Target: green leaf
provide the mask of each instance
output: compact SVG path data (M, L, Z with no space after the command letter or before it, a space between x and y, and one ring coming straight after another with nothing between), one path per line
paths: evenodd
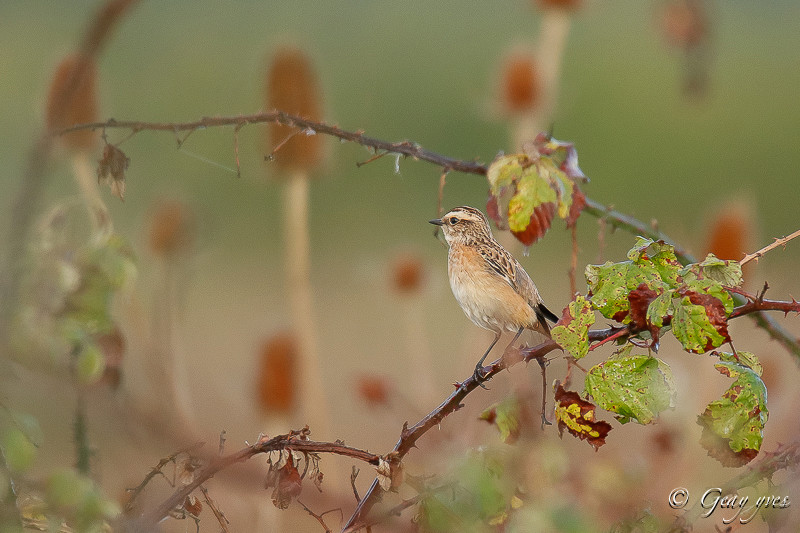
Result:
M592 305L606 317L628 324L631 318L627 315L630 309L629 294L643 283L649 288L659 293L664 293L677 285L679 264L675 256L673 247L661 241L654 241L639 236L634 246L628 253L629 261L617 263L606 262L602 265L588 265L585 272ZM660 327L663 322L652 322Z
M704 438L703 443L711 455L723 461L732 459L729 454L733 451L733 457L745 463L753 459L759 451L763 438L763 430L768 418L767 401L767 390L759 375L752 369L733 362L720 362L714 366L718 371L736 380L721 398L710 403L702 415L698 416L698 422L704 429Z
M36 447L21 429L12 426L5 428L0 438L0 450L2 450L2 455L9 470L13 473L18 473L26 471L31 467L36 456Z
M675 391L671 370L665 362L647 355L631 355L623 357L610 359L593 367L586 376L584 395L591 395L599 407L617 414L617 418L624 424L634 419L641 424L650 424L660 412L668 408L674 407Z
M724 307L726 314L730 314L733 310L735 306L733 299L720 283L711 279L706 279L690 278L684 280L686 289L702 294L706 294L714 297L721 301Z
M691 303L689 296L684 296L679 305L674 306L674 315L671 323L673 333L687 351L698 353L702 353L722 345L727 339L719 333L709 319L704 306Z
M499 402L495 403L482 412L478 418L496 426L504 443L508 444L512 444L519 438L520 432L520 418L522 414L520 402L516 395L512 395Z
M82 476L76 470L69 468L62 468L52 473L48 479L47 484L47 495L48 503L54 507L62 510L77 507L80 503L92 489L91 482Z
M102 377L105 367L105 359L99 348L94 344L88 344L83 347L76 359L75 371L79 381L84 384L90 384L95 382Z
M556 192L558 212L558 216L564 220L569 214L573 199L574 183L564 172L560 170L552 159L548 157L541 157L537 162L539 173L542 177L550 182L551 186Z
M755 372L758 376L762 376L763 372L763 368L757 357L752 352L738 351L736 353L722 352L715 352L711 355L717 355L722 362L735 363L749 368Z
M508 215L509 227L512 232L523 232L530 223L531 216L537 207L546 203L556 203L557 196L549 181L540 175L535 164L525 169L517 185L517 192L509 202Z
M491 522L495 522L508 512L514 493L514 485L508 483L507 462L494 450L481 450L465 455L447 475L445 481L450 481L452 486L449 490L422 491L425 496L420 503L418 519L423 530L431 533L461 531L469 532L492 531L497 529L486 527Z
M521 178L525 168L531 165L530 157L525 154L499 155L489 166L487 170L487 176L492 194L499 196L503 189L517 182Z
M681 274L685 282L698 278L707 278L725 286L732 287L737 287L743 282L741 266L738 261L722 260L710 253L701 263L695 263L688 265L682 269Z
M662 240L654 241L650 239L639 236L633 248L628 252L627 257L636 264L650 266L658 273L662 281L673 288L677 286L678 273L681 266L675 254L673 246L666 243Z
M588 332L589 326L596 322L591 305L582 295L578 295L574 301L570 302L567 311L560 321L551 331L552 339L577 359L584 357L588 352L589 345Z
M615 319L614 317L623 318L623 314L629 310L629 302L627 298L628 291L628 281L629 271L633 266L630 262L614 263L609 261L602 265L587 265L585 273L592 305L605 317Z
M663 327L665 319L673 315L670 311L672 306L673 292L671 291L666 291L657 296L655 299L650 302L647 311L647 321L657 327Z

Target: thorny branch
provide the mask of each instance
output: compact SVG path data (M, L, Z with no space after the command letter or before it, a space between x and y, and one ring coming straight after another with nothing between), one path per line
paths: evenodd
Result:
M740 262L742 266L754 259L757 261L767 252L779 246L785 247L788 242L796 237L800 236L800 229L787 236L782 238L777 238L774 242L751 254L747 254Z
M218 522L223 533L228 533L229 531L228 525L230 525L229 520L225 517L224 513L220 510L214 501L210 496L207 489L201 484L199 487L203 495L206 502L213 513Z
M230 455L211 459L206 466L196 471L191 482L179 488L156 508L146 512L126 525L133 531L150 531L174 509L178 506L194 491L218 472L234 464L246 461L256 455L275 451L284 450L309 453L330 453L350 457L377 466L382 457L374 454L336 442L319 442L307 440L308 429L270 438L263 437L256 443Z
M471 392L480 386L480 382L474 375L458 384L456 390L440 405L411 428L404 425L400 438L392 452L400 460L415 446L418 439L430 429L438 424L448 415L462 408L462 400ZM502 357L483 369L485 380L489 380L501 371L523 361L527 363L534 360L543 364L545 356L552 351L560 348L558 344L550 338L538 345L520 350L523 358L515 359ZM353 532L363 528L368 521L368 512L381 499L382 491L376 478L343 529L344 532ZM630 326L614 326L604 329L588 331L589 343L599 343L612 339L625 338L638 332ZM734 309L731 314L732 318L765 310L784 310L786 302L775 302L762 300L759 306L749 302ZM794 302L795 310L800 310L800 304ZM543 420L546 420L543 405Z
M471 174L486 175L488 167L480 162L453 159L424 149L416 143L409 141L389 142L367 136L361 131L351 132L335 126L309 120L280 111L228 117L205 117L197 121L182 123L165 123L110 120L106 122L78 125L58 133L89 129L129 129L134 134L144 130L179 132L186 131L190 133L199 129L222 126L234 126L237 133L244 125L265 122L275 122L294 127L307 134L326 134L373 149L376 156L392 153L432 163L442 168L440 187L447 173L455 171ZM460 408L462 400L481 384L472 376L458 385L455 391L440 405L411 428L404 426L392 456L398 461L414 447L417 440L431 428L439 424L444 417ZM625 214L587 198L585 212L600 219L606 225L656 240L662 240L674 246L676 255L683 264L697 262L695 258L661 231ZM759 311L768 310L796 311L797 302L779 302L760 299L745 301L741 296L733 294L738 306L733 312L731 318L753 313L755 322L796 356L800 358L800 343L772 319ZM382 491L376 478L345 526L345 531L354 531L364 526L367 514L380 497ZM612 328L590 331L590 342L601 342L611 337L622 338L635 332L627 328ZM524 350L524 361L542 360L546 354L559 347L551 339L538 346ZM508 362L500 358L484 371L487 379L518 361ZM793 234L753 254L757 257L797 236ZM742 264L750 260L746 257ZM236 460L245 460L248 456Z
M337 126L305 119L301 117L280 111L272 111L247 115L220 117L204 117L197 121L182 123L147 122L133 121L117 121L113 119L103 122L77 125L59 132L58 135L80 130L111 129L128 129L135 133L146 130L153 131L167 131L175 133L186 131L190 132L211 127L233 126L238 130L249 124L276 122L290 127L294 127L307 134L321 133L380 151L397 154L429 162L446 169L475 174L486 174L486 166L480 163L453 159L424 149L418 144L410 141L390 142L366 136L362 131L353 132L341 129Z
M0 300L3 304L0 308L0 351L6 347L9 323L19 297L20 279L25 265L20 259L25 256L25 248L29 231L46 181L48 164L53 147L53 141L57 133L44 129L34 142L28 155L26 167L17 193L10 210L9 229L9 242L0 274ZM82 59L89 60L98 56L114 28L138 0L108 0L98 11L83 35L78 53ZM54 95L50 106L59 114L65 113L68 104L74 97L85 74L88 62L84 61L69 73L61 91Z
M166 457L162 458L156 466L152 468L139 485L133 489L129 489L130 495L124 509L125 512L130 512L135 506L137 498L153 478L159 475L163 476L162 468L171 462L175 462L178 456L185 453L189 454L194 451L200 449L204 444L202 441L197 443L181 449Z
M211 127L234 126L237 133L245 125L259 123L275 122L297 128L299 132L326 134L373 149L377 153L393 153L432 163L442 168L439 187L443 186L444 178L449 171L458 171L469 174L486 175L488 166L479 162L458 160L432 152L411 141L389 142L364 135L363 131L346 131L337 126L310 120L280 111L225 117L207 117L191 122L175 123L109 120L101 122L77 125L53 134L60 135L73 131L101 129L128 129L134 134L146 130L156 131L187 132L187 136L197 130ZM695 258L662 232L638 220L599 203L587 197L584 212L596 217L613 228L619 228L633 234L664 241L672 245L679 260L684 264L696 262ZM800 343L772 318L762 314L753 314L756 324L767 331L771 337L779 342L791 353L800 360ZM757 257L797 236L799 231L753 254Z

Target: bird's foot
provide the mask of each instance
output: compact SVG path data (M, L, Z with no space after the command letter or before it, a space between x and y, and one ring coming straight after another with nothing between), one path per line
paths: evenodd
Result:
M486 390L490 390L482 383L486 380L487 375L483 373L483 367L480 363L476 365L473 377L480 387Z

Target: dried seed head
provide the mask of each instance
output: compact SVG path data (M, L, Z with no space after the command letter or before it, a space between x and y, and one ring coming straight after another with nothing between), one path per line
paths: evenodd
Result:
M266 100L266 109L282 111L316 121L322 120L322 105L319 85L310 59L303 51L293 48L284 48L275 53L267 75ZM274 156L274 163L285 170L310 172L321 163L323 154L321 136L277 123L270 123L267 149L269 154L279 147Z
M418 256L410 254L404 254L395 258L391 265L392 277L392 284L395 290L401 293L406 294L413 293L419 290L423 280L424 270L422 261Z
M163 202L157 207L151 218L150 237L150 247L156 254L166 256L187 249L191 243L194 230L194 221L191 212L183 203L176 201Z
M260 352L261 361L258 378L258 405L263 412L288 414L295 405L296 387L296 364L298 357L297 341L291 333L283 332L275 335L265 341Z
M515 53L506 58L502 76L502 105L508 113L519 113L532 110L539 104L541 92L540 81L533 58L529 54Z
M581 4L581 0L535 0L535 4L542 9L561 9L569 11L574 11L578 9Z
M374 407L387 405L389 400L390 385L388 380L384 377L376 375L363 375L358 378L357 389L359 397L370 407Z
M663 34L670 45L682 48L689 48L697 46L704 42L709 34L709 20L703 3L695 0L674 0L662 8L661 15L661 23Z
M51 82L47 100L46 115L47 127L52 133L77 124L96 122L98 115L97 92L97 70L94 61L79 55L69 55L63 59L58 66ZM76 152L90 152L98 145L99 133L89 130L84 130L61 135L60 140L67 149Z
M753 219L750 207L744 202L730 202L723 205L713 218L708 233L707 251L722 259L740 261L752 247L752 237Z

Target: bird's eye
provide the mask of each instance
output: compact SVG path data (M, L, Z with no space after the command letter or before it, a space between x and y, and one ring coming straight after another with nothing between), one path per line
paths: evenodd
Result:
M456 217L451 217L449 220L450 225L454 225L460 220Z

